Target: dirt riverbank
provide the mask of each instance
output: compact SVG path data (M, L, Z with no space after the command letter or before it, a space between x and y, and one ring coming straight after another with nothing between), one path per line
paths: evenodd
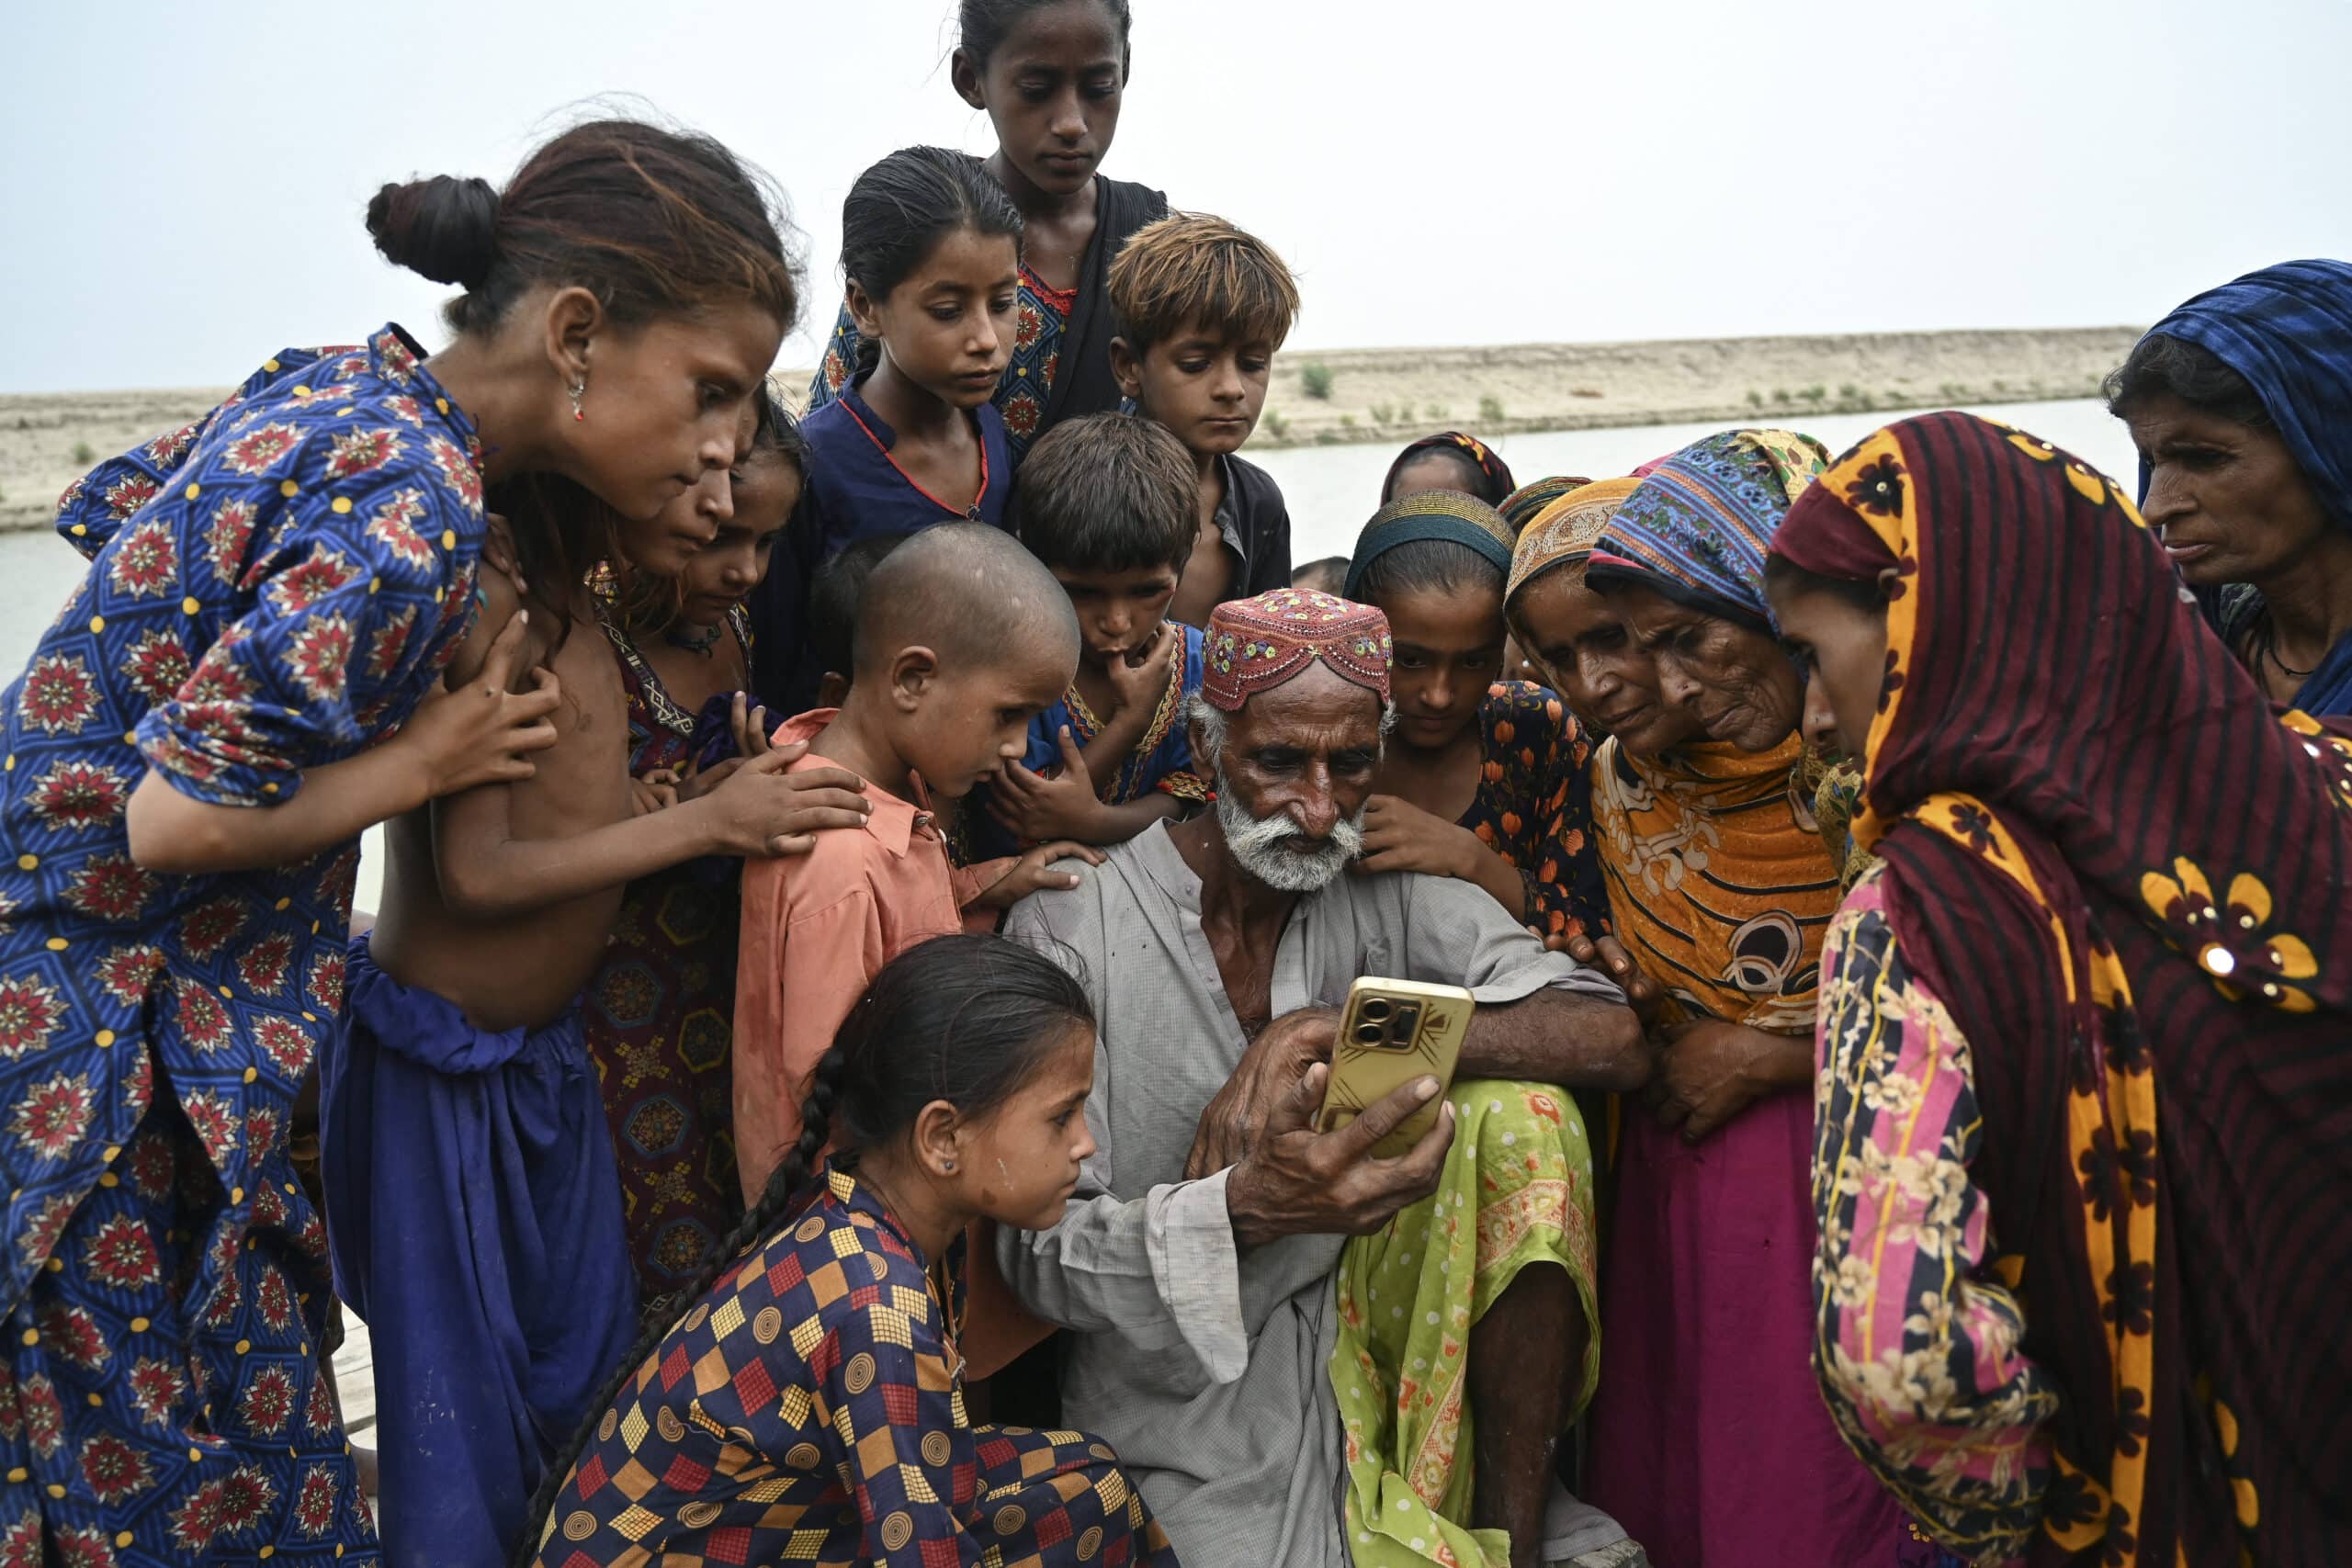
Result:
M1722 421L1801 420L1807 415L2089 397L2139 335L2136 328L2114 327L2039 331L1987 331L1448 348L1287 351L1279 356L1254 448L1402 441L1448 427L1486 434ZM62 491L92 464L198 417L225 395L220 389L0 395L0 530L46 526ZM809 373L782 372L777 382L797 403Z

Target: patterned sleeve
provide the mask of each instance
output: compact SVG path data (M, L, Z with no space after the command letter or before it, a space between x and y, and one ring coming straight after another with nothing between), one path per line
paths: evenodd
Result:
M473 613L473 553L481 537L480 476L471 457L448 439L389 421L384 428L312 425L278 418L266 424L218 433L227 445L187 470L204 475L170 505L154 508L108 544L98 567L119 587L140 592L137 573L168 574L189 644L205 649L186 680L157 701L135 727L141 755L185 795L215 805L256 806L285 802L300 789L302 770L349 756L407 716Z
M1205 805L1213 799L1213 791L1208 784L1187 767L1171 771L1161 777L1154 787L1160 793L1193 806Z
M808 401L803 415L833 401L842 385L854 376L861 340L845 300L840 309L823 358L811 381Z
M1940 1002L1904 966L1873 872L1856 887L1830 928L1824 954L1813 1189L1818 1235L1814 1271L1816 1372L1832 1415L1864 1463L1943 1543L1979 1561L2018 1554L2039 1522L2042 1493L2051 1474L2051 1444L2041 1429L2058 1405L2052 1384L2022 1350L2024 1325L2018 1301L1987 1265L1991 1223L1985 1195L1968 1179L1982 1135L1968 1046Z
M192 451L215 424L274 380L317 362L326 351L285 349L247 378L226 400L201 418L104 462L70 485L60 497L54 526L85 558L94 558L124 522L160 494L187 463Z
M825 1394L848 1458L848 1478L865 1530L858 1560L893 1568L927 1568L978 1559L978 1549L960 1554L966 1533L963 1517L978 1491L975 1442L966 1422L930 1292L905 1280L921 1278L915 1265L894 1263L871 1301L849 1313L834 1329L835 1353L825 1374Z
M1528 925L1541 936L1607 931L1607 893L1593 836L1589 764L1592 748L1580 725L1553 693L1527 682L1505 682L1493 686L1481 710L1485 761L1478 793L1477 837L1520 874L1527 891Z

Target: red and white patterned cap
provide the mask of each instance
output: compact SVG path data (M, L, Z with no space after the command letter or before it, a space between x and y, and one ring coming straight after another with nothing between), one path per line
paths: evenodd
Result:
M1219 604L1212 614L1204 642L1203 697L1220 711L1238 712L1250 695L1282 684L1318 660L1340 676L1388 699L1392 654L1390 626L1381 610L1314 591L1283 588L1253 598Z

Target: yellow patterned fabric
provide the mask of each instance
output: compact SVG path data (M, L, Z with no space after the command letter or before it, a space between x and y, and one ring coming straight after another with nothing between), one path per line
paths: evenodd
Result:
M1807 764L1804 742L1793 736L1770 753L1750 754L1726 743L1705 743L1647 761L1634 758L1612 738L1595 754L1593 810L1614 929L1634 962L1663 987L1681 1012L1785 1034L1809 1032L1815 1021L1821 939L1843 891L1797 778Z
M1631 476L1589 482L1552 502L1531 521L1517 541L1506 587L1507 603L1528 581L1556 566L1582 566L1620 505L1640 487L1641 479Z
M1403 1211L1378 1233L1348 1243L1338 1273L1339 1334L1329 1370L1345 1428L1349 1482L1345 1515L1355 1568L1510 1568L1508 1534L1470 1529L1474 1427L1465 1378L1470 1330L1525 1267L1548 1264L1568 1271L1589 1323L1598 1324L1591 1152L1576 1102L1555 1087L1521 1082L1472 1080L1455 1084L1449 1096L1457 1118L1453 1140L1435 1193ZM1600 1364L1598 1329L1589 1342L1577 1404L1590 1397Z

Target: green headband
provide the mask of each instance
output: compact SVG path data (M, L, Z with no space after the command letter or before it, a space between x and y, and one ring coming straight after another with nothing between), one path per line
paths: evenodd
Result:
M1515 541L1513 532L1498 512L1476 497L1452 491L1436 491L1401 497L1383 507L1361 531L1345 581L1343 596L1355 600L1363 579L1376 558L1399 546L1425 540L1444 540L1462 545L1487 560L1507 578L1512 562Z

